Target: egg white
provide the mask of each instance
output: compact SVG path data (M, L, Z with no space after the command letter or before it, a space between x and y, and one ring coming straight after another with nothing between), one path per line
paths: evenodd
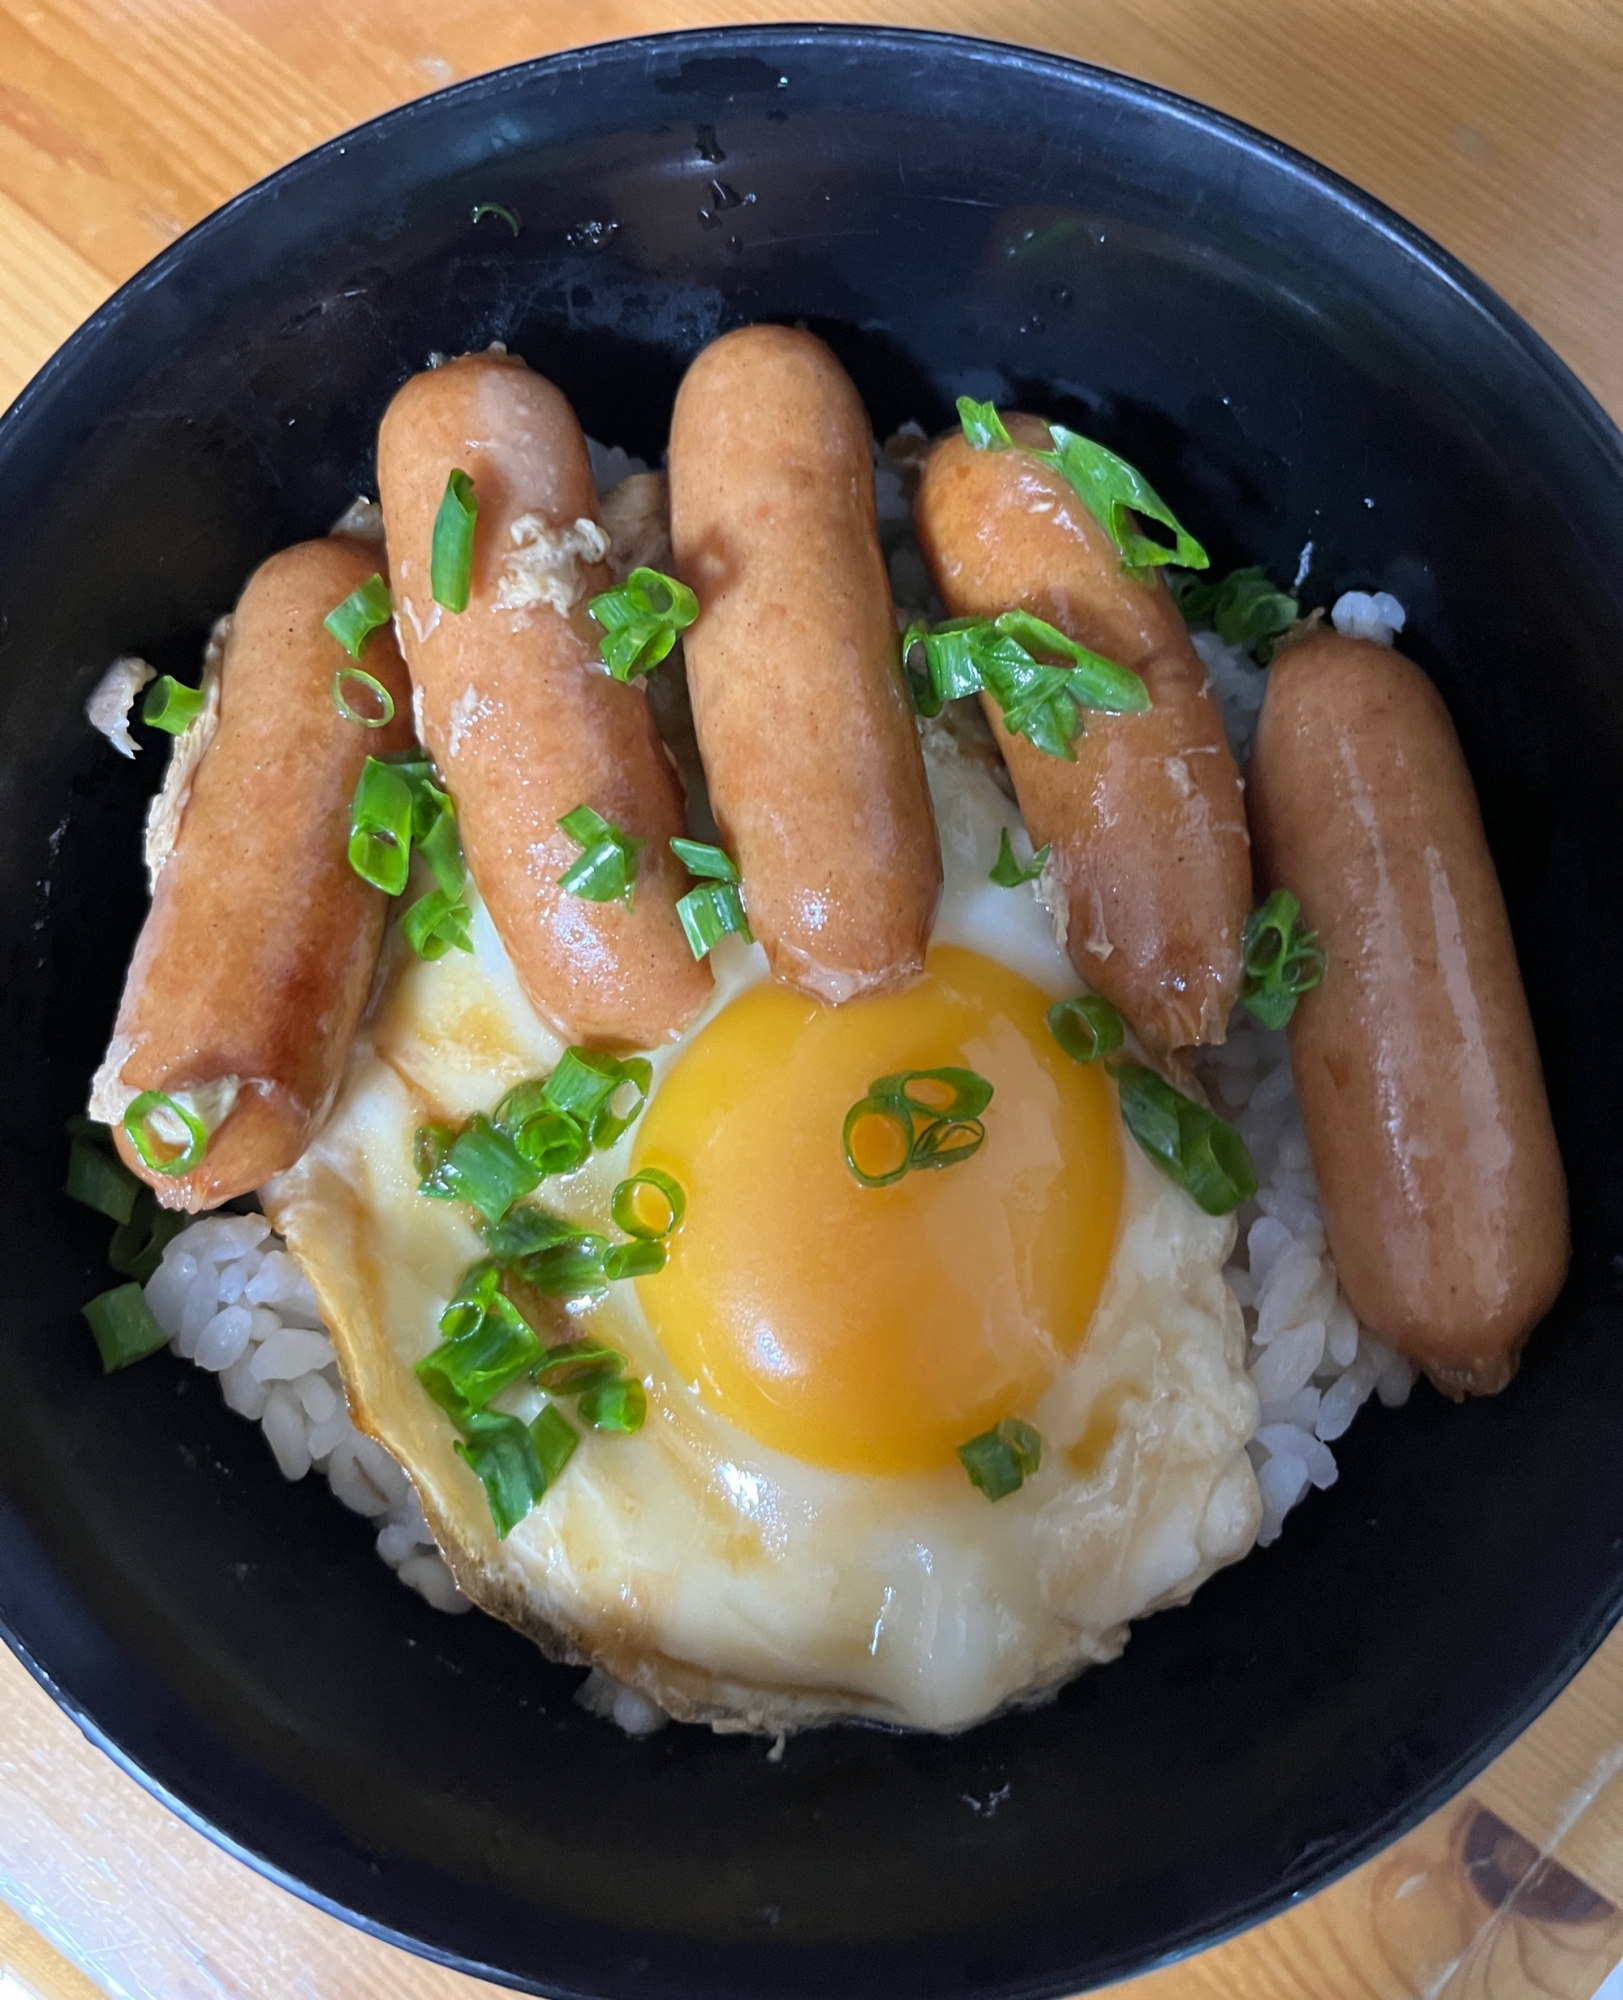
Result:
M957 1730L1118 1654L1131 1618L1178 1601L1254 1542L1261 1508L1245 1445L1258 1422L1239 1309L1222 1276L1235 1225L1208 1217L1125 1142L1122 1215L1112 1268L1085 1343L1029 1418L1045 1438L1044 1464L1019 1492L992 1505L954 1464L922 1476L872 1477L826 1470L761 1446L703 1404L667 1361L627 1283L599 1305L557 1320L619 1346L648 1390L649 1420L635 1437L586 1432L559 1482L505 1541L498 1541L478 1479L454 1453L455 1431L411 1371L438 1340L437 1316L483 1247L463 1208L418 1196L410 1141L424 1118L487 1111L513 1083L551 1069L562 1046L529 1009L483 907L475 905L472 952L424 964L392 941L333 1116L303 1160L264 1191L265 1208L312 1278L338 1350L354 1417L406 1466L463 1592L561 1657L598 1666L679 1716L726 1728L787 1729L845 1714L935 1730ZM936 722L923 731L946 879L935 937L1000 959L1055 996L1077 988L1034 889L1000 889L987 880L1005 826L1025 853L1020 822L975 740ZM548 1204L602 1228L609 1189L627 1170L633 1135L569 1180L545 1185ZM718 985L704 1022L767 972L763 951L726 938L713 955ZM528 1417L541 1399L526 1387L498 1403ZM682 1045L653 1054L656 1088Z

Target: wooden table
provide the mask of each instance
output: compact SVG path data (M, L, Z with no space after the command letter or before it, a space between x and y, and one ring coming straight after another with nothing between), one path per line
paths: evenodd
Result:
M1070 51L1203 98L1305 149L1383 197L1469 261L1554 344L1616 417L1623 405L1623 0L849 0L816 8L820 17L956 29ZM19 0L0 0L0 404L116 284L231 194L332 133L451 79L573 43L656 29L771 17L744 0ZM1587 2000L1623 1950L1623 1630L1561 1699L1468 1793L1347 1881L1228 1946L1119 1990L1122 2000L1300 2000ZM443 2000L493 1991L372 1942L307 1908L191 1833L85 1742L7 1655L0 1659L0 1996L205 1995Z

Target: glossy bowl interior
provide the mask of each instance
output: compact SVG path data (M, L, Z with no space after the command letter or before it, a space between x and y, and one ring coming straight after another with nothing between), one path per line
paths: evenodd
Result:
M0 1617L11 1642L86 1727L200 1823L311 1897L427 1950L537 1991L645 1996L1053 1994L1105 1980L1215 1937L1318 1885L1431 1808L1519 1730L1599 1640L1623 1601L1623 1179L1618 1170L1619 776L1623 755L1623 512L1618 435L1504 305L1411 230L1307 163L1197 107L1057 59L907 33L771 29L668 37L553 58L452 89L348 135L247 194L161 257L68 344L0 425L0 921L5 947L0 1248L11 1281L0 1325ZM634 1743L571 1705L577 1680L488 1619L442 1620L396 1583L317 1480L292 1488L207 1379L165 1356L103 1380L77 1307L104 1283L105 1224L59 1198L62 1118L82 1104L143 908L137 829L159 756L124 764L82 722L84 695L120 650L189 674L207 627L267 551L324 528L371 475L374 424L391 389L430 354L505 341L567 389L592 433L657 458L682 366L717 330L758 317L804 319L835 344L882 427L946 421L959 391L1062 414L1138 462L1225 564L1255 558L1288 579L1311 538L1310 599L1387 586L1410 608L1405 644L1439 682L1461 727L1509 900L1572 1184L1577 1251L1570 1286L1507 1394L1457 1410L1423 1388L1401 1414L1366 1413L1339 1450L1341 1481L1294 1514L1283 1539L1136 1632L1121 1663L1086 1675L1051 1705L946 1741L843 1728L769 1747L680 1728ZM469 218L480 200L516 209L523 232Z

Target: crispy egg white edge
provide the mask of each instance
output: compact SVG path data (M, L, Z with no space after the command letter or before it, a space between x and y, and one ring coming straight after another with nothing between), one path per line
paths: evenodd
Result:
M328 1126L296 1166L264 1190L266 1209L308 1271L333 1332L354 1417L404 1464L462 1590L560 1658L601 1667L680 1718L775 1732L846 1714L937 1730L961 1729L1121 1651L1130 1619L1177 1601L1252 1546L1261 1508L1244 1446L1258 1422L1239 1309L1220 1272L1234 1241L1233 1220L1209 1218L1123 1139L1123 1216L1111 1273L1083 1350L1029 1416L1049 1444L1043 1467L1020 1492L992 1506L953 1465L922 1476L868 1478L812 1467L761 1446L708 1409L675 1376L627 1285L592 1316L590 1329L623 1348L649 1391L649 1423L633 1439L585 1433L562 1480L506 1542L497 1541L479 1481L455 1454L452 1426L417 1383L411 1365L437 1342L437 1313L482 1245L462 1208L417 1197L409 1137L429 1109L456 1117L489 1107L509 1084L550 1069L563 1045L530 1011L483 907L474 902L474 954L423 964L392 940L376 998ZM984 951L1058 996L1077 980L1031 887L1000 889L987 880L1001 829L1021 823L985 767L938 724L923 731L943 854L944 893L934 940ZM635 1135L547 1194L564 1212L600 1222ZM765 952L727 938L715 952L716 997L693 1031L766 974ZM1079 1474L1064 1456L1099 1407L1114 1407L1114 1430L1096 1465ZM499 1402L527 1417L541 1401L527 1386ZM406 1018L419 1009L437 1029L431 1046ZM680 1047L653 1053L655 1087Z

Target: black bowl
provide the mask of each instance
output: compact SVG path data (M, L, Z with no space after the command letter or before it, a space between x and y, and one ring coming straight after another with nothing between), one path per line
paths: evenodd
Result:
M331 143L231 204L144 271L65 346L0 425L0 685L4 842L3 1257L14 1287L0 1335L0 1612L10 1644L88 1731L204 1829L307 1897L421 1950L539 1992L657 1996L1052 1994L1123 1975L1269 1914L1398 1835L1504 1747L1577 1668L1623 1604L1622 1068L1608 1048L1620 967L1617 775L1623 762L1623 516L1619 437L1567 372L1498 299L1395 217L1302 159L1192 104L1055 58L913 33L754 28L661 38L562 55L453 88ZM633 1743L571 1705L577 1679L489 1620L443 1621L397 1585L317 1481L291 1488L210 1383L165 1356L104 1380L76 1308L104 1283L104 1224L60 1199L61 1119L83 1103L143 907L136 827L158 760L125 765L83 723L84 695L120 650L187 672L208 625L267 551L323 529L371 475L374 426L391 389L430 353L506 341L569 390L589 431L656 457L683 364L718 329L764 316L806 320L834 342L881 425L945 421L960 390L1068 415L1139 463L1224 563L1250 557L1288 578L1311 536L1310 598L1386 585L1410 607L1406 644L1445 690L1475 772L1522 955L1573 1190L1577 1253L1568 1289L1507 1393L1457 1410L1424 1389L1401 1414L1368 1413L1345 1441L1339 1485L1301 1508L1284 1538L1136 1633L1121 1663L1086 1675L1052 1704L946 1741L841 1728L767 1748L679 1728ZM481 200L515 208L523 233L469 215Z

